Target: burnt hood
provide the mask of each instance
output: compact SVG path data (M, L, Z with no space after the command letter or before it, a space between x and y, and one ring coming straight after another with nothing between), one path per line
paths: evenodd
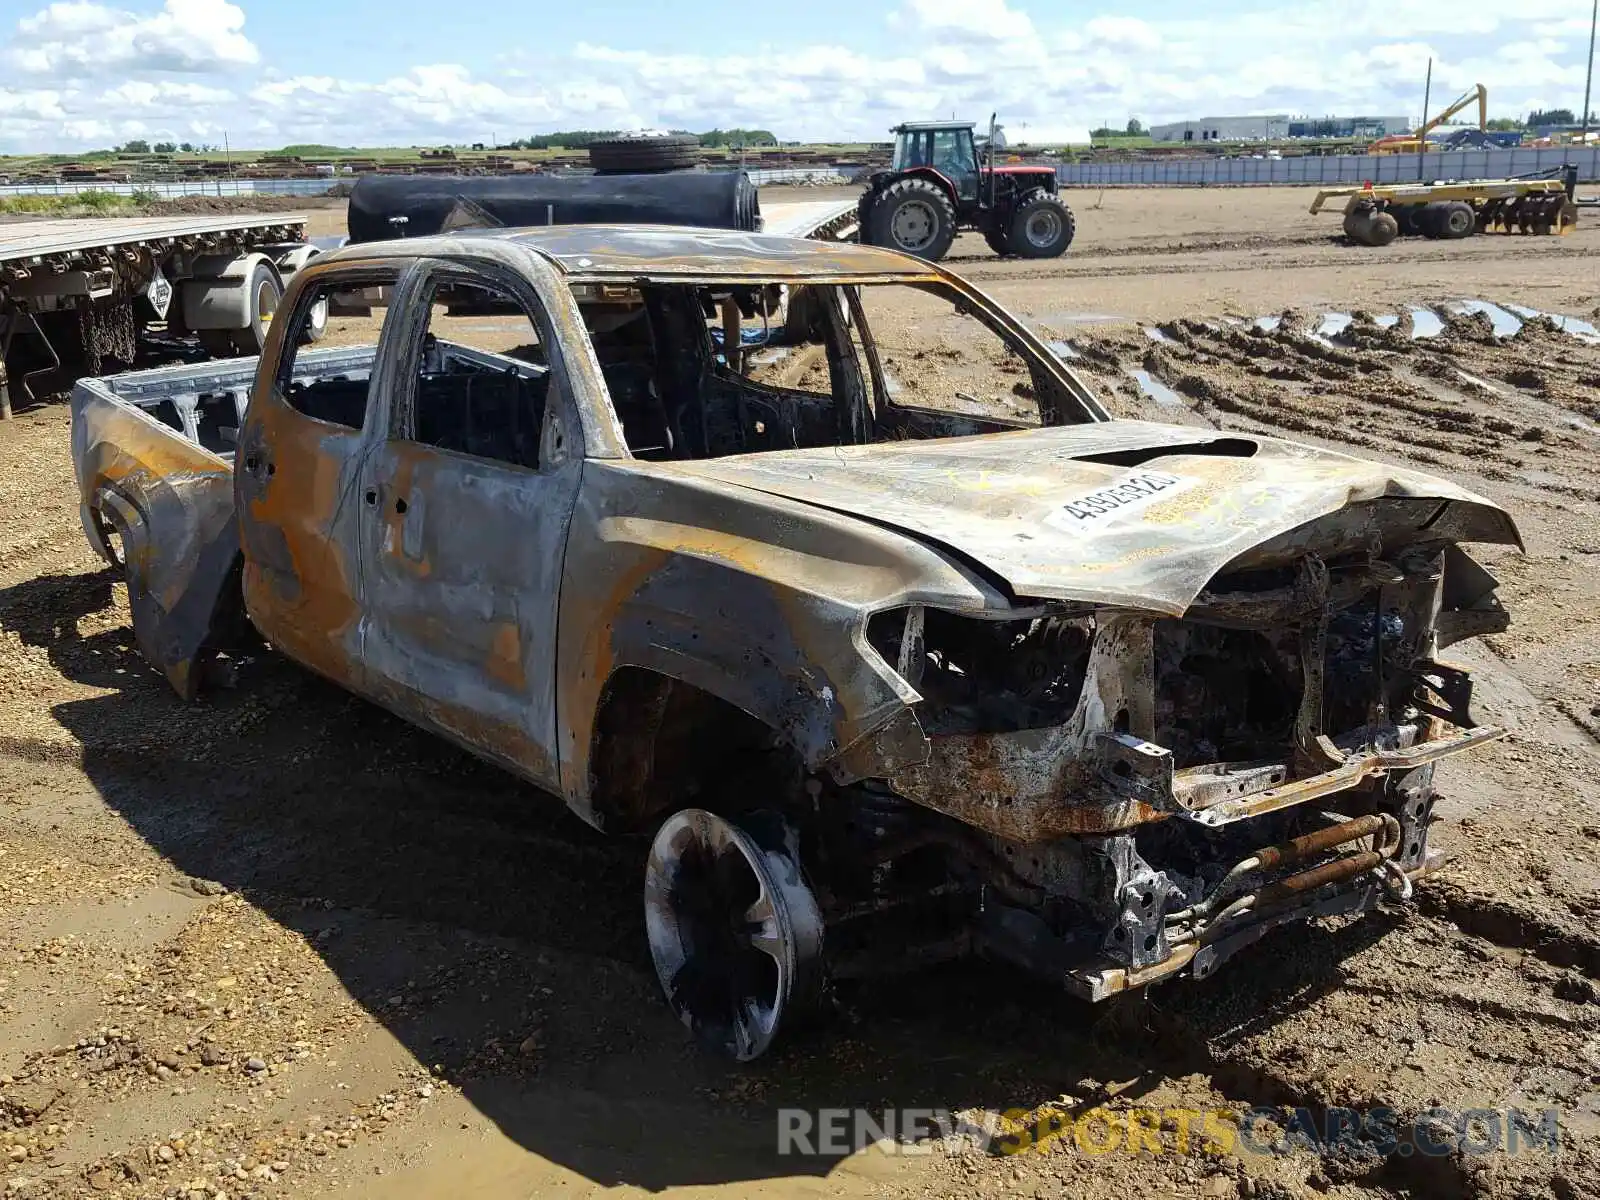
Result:
M1491 501L1431 475L1286 441L1190 427L1114 421L983 436L772 452L666 464L668 469L826 508L902 531L965 558L1005 581L1015 596L1125 605L1180 616L1214 575L1242 557L1324 547L1302 527L1357 507L1336 533L1347 541L1363 537L1362 522L1381 525L1385 544L1436 539L1521 545L1512 518Z

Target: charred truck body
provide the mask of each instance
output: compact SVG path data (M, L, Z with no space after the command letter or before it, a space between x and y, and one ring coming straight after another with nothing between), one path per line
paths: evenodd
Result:
M694 1031L742 1059L762 1053L787 1017L836 978L978 951L1013 961L1094 1000L1185 972L1199 977L1276 926L1404 897L1437 860L1428 845L1432 763L1504 732L1473 721L1468 678L1439 657L1452 642L1506 627L1493 580L1461 546L1518 542L1510 517L1490 501L1431 476L1255 435L1110 420L1084 384L1019 321L942 268L888 250L707 230L577 226L376 243L321 257L296 279L253 379L237 364L85 381L74 396L74 452L89 540L126 571L139 646L186 696L248 625L298 662L551 790L594 826L649 835L644 924L668 1001ZM316 304L376 285L393 295L377 347L305 351L295 329ZM531 331L502 351L452 341L451 309L517 316ZM195 425L169 416L209 405L228 418Z

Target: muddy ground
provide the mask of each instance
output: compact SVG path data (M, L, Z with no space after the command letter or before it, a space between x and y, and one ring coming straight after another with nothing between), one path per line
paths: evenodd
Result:
M22 1196L576 1196L664 1192L676 1196L1583 1197L1600 1190L1600 592L1600 350L1538 321L1502 340L1479 318L1453 318L1439 339L1415 340L1360 316L1471 297L1584 316L1600 305L1600 226L1565 237L1346 247L1295 191L1076 193L1080 234L1071 256L1053 264L998 262L961 242L954 265L1071 344L1115 412L1299 438L1444 473L1508 506L1521 524L1527 552L1484 550L1515 620L1511 630L1453 654L1478 673L1480 718L1511 722L1514 736L1441 769L1441 844L1455 860L1408 908L1278 933L1203 984L1178 984L1115 1006L1089 1007L998 967L970 964L852 990L819 1029L749 1069L730 1069L693 1052L659 1000L638 921L642 847L593 834L552 801L268 654L244 665L233 687L186 708L133 651L124 591L88 550L78 527L64 406L43 405L0 430L0 992L0 1188ZM959 1150L777 1157L777 1108L941 1108L969 1115L1055 1104L1063 1111L1200 1110L1241 1116L1257 1105L1394 1109L1402 1125L1428 1107L1561 1109L1559 1153L1414 1155L1220 1153L1169 1128L1135 1152L1057 1138L1048 1151L1005 1156ZM1328 308L1358 313L1343 339L1312 336ZM1144 369L1173 393L1150 401L1127 372ZM1274 331L1226 322L1289 310Z

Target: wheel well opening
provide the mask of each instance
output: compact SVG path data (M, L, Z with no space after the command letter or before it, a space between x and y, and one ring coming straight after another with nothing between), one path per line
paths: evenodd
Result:
M612 674L603 691L594 728L590 770L591 806L606 830L642 830L653 816L691 806L726 812L740 807L739 790L759 779L781 771L798 779L798 759L783 739L769 726L722 698L690 684L643 668L625 667Z

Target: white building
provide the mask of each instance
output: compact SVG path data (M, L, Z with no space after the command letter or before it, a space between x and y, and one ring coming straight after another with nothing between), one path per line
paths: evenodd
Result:
M1291 138L1372 138L1411 131L1412 123L1409 118L1398 116L1309 117L1276 114L1259 116L1213 117L1154 126L1149 134L1155 142L1202 142L1269 141Z
M1287 113L1270 115L1223 117L1207 117L1198 120L1157 125L1150 128L1150 137L1157 142L1203 142L1279 140L1288 137L1291 118Z

